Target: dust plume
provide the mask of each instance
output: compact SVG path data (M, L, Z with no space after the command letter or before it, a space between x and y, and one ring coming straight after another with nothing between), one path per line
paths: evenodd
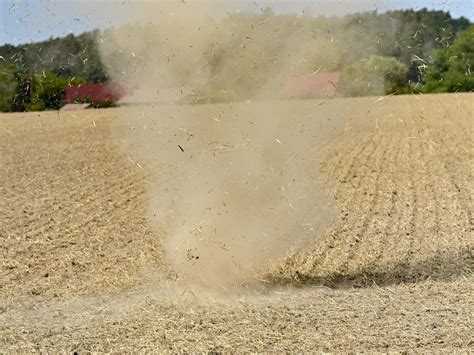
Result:
M126 133L125 147L132 161L154 172L149 188L150 200L150 217L158 229L165 231L165 246L171 266L184 280L199 283L209 287L227 287L258 278L259 271L280 258L291 248L300 248L335 220L334 208L322 185L319 169L321 147L342 128L344 107L338 107L335 112L327 112L320 108L326 101L302 101L297 113L289 102L274 100L281 98L285 80L293 75L334 69L341 57L341 45L329 36L316 37L298 18L289 16L284 22L288 28L280 28L269 9L262 10L261 14L229 13L223 17L210 5L194 5L185 2L174 5L137 3L137 8L141 13L140 22L105 32L100 42L102 57L113 80L124 83L135 92L135 96L146 95L149 105L132 106L121 108L122 128ZM169 90L177 93L180 101L226 101L231 103L210 105L158 105Z

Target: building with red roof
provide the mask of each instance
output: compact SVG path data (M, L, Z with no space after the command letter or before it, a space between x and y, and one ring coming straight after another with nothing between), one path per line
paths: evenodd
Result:
M286 97L302 98L307 97L333 97L336 95L341 82L341 72L320 72L313 74L290 77L287 82L284 91Z
M106 101L116 102L122 98L126 94L125 89L121 86L116 84L110 83L85 83L87 84L72 85L67 88L66 93L65 100L65 104L69 104L74 103L79 101L90 100L94 104Z

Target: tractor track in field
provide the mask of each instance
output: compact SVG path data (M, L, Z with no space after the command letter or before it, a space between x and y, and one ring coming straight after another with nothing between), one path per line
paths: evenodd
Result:
M381 102L373 98L327 101L322 107L318 101L279 103L296 115L307 116L322 109L321 117L330 117L344 103L351 128L331 140L321 164L329 194L333 196L339 217L334 224L303 248L295 250L261 274L262 287L241 290L235 293L195 293L185 285L176 284L163 250L163 232L150 222L147 209L150 172L122 149L128 131L136 125L118 118L115 110L91 110L74 113L4 114L0 118L0 351L24 350L67 351L220 351L229 350L252 351L435 351L439 352L472 351L474 276L472 202L474 187L473 94L386 98ZM226 108L222 106L179 107L180 115L190 110L206 119Z

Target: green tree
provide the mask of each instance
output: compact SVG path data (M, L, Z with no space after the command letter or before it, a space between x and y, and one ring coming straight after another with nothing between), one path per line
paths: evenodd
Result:
M0 111L39 111L49 109L58 109L62 106L67 87L68 85L85 83L85 80L81 78L76 78L69 80L56 75L48 71L42 71L41 73L34 75L29 71L20 69L11 63L3 67L0 71Z
M0 111L9 111L13 108L11 107L16 90L17 86L17 81L15 76L16 68L14 64L8 64L3 67L0 71Z
M461 33L452 46L435 50L432 62L425 71L423 78L425 92L445 92L474 91L474 80L472 73L474 62L474 25L471 25L469 28Z
M43 71L40 75L35 75L34 95L33 102L29 109L30 110L58 109L62 106L68 82L67 79L58 76L51 72L47 72Z
M31 71L22 69L17 69L14 74L14 77L17 83L15 91L12 98L11 106L10 110L15 112L19 111L20 112L27 111L28 107L32 102L33 96L33 87L34 81L33 76Z
M76 78L69 80L59 76L49 71L43 71L42 73L35 75L33 86L34 89L31 103L27 107L28 111L47 110L55 110L62 107L67 88L68 85L85 83L85 80L81 78Z
M407 66L399 62L394 58L384 57L373 55L366 61L354 63L343 68L342 73L342 93L348 96L364 96L388 94L397 93L406 87L405 76L407 70Z

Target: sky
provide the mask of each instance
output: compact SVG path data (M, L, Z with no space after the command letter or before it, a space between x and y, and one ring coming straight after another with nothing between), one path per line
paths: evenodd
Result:
M133 21L138 17L134 4L135 0L0 0L0 45L7 43L16 45L44 40L50 37L61 37L71 33L77 34L97 28L102 29ZM310 10L313 14L329 15L341 15L363 11L373 11L384 12L389 10L413 8L418 9L425 8L448 11L456 18L463 16L474 22L474 0L312 0L259 0L214 0L212 5L222 13L227 11L239 9L243 11L257 11L261 8L271 6L276 13L288 12L299 13ZM199 0L140 0L157 3L174 2L180 1L184 3L199 2Z

